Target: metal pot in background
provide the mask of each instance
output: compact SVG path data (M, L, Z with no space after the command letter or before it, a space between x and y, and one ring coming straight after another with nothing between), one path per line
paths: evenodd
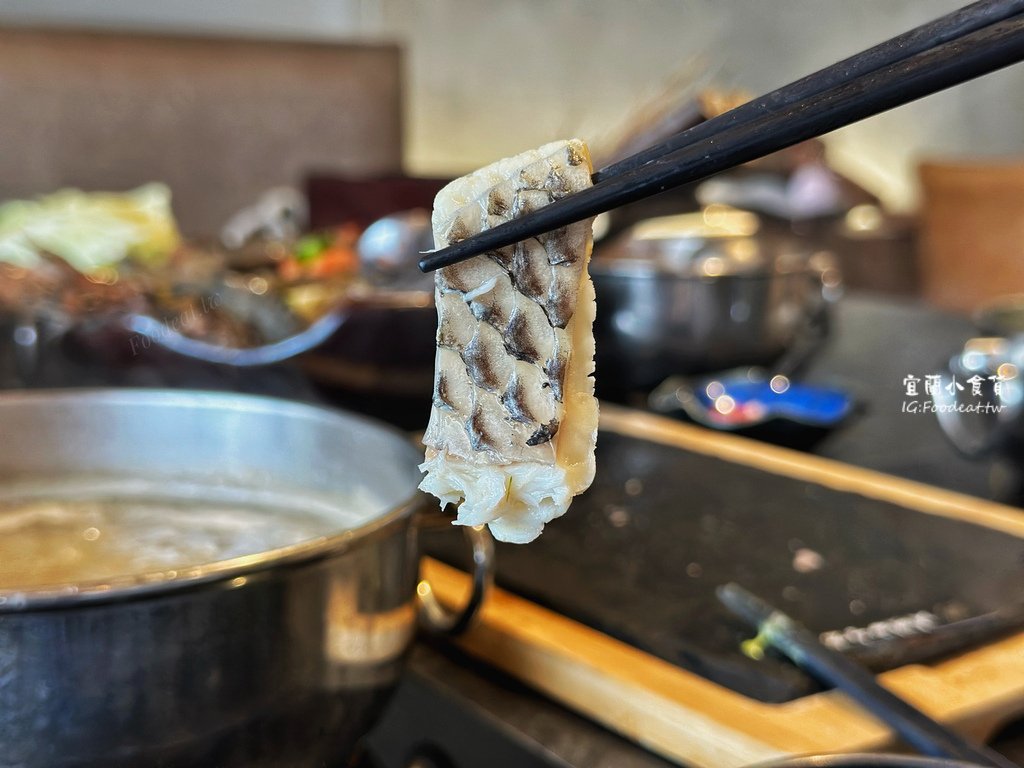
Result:
M251 489L329 498L362 488L380 501L381 511L359 527L297 545L186 569L35 589L0 591L0 760L6 768L117 767L216 765L222 767L344 765L356 742L369 727L399 675L417 624L417 592L426 622L445 631L461 630L479 602L490 577L490 541L485 532L469 529L477 568L474 598L462 616L447 615L418 580L417 514L426 499L416 492L420 454L403 436L362 418L320 408L266 398L181 391L85 390L0 395L0 488L28 480L57 484L78 477Z
M945 436L960 453L968 458L987 461L991 496L997 500L1019 506L1024 505L1024 295L1010 295L986 302L973 313L974 324L983 336L968 339L936 377L937 383L929 388L930 406Z
M998 453L1016 460L1024 456L1024 382L1020 376L1024 365L1024 334L1011 337L981 337L968 340L961 351L951 358L947 372L943 374L931 393L937 419L947 437L962 454L971 458L979 458Z
M983 336L969 339L960 351L953 355L939 383L932 391L932 399L939 424L954 446L968 457L983 457L1000 453L1018 464L1024 457L1024 295L1009 295L985 302L973 314L973 322Z
M714 372L742 366L773 366L792 370L825 337L830 304L841 294L841 281L833 259L826 252L810 253L791 240L777 235L759 234L760 222L755 214L712 205L699 213L654 219L638 224L599 251L590 264L599 308L596 324L598 386L605 395L652 388L671 375Z

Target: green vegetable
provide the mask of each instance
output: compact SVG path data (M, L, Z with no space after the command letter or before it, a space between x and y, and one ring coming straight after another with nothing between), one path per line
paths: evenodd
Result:
M303 237L298 240L295 247L295 257L298 262L305 264L311 263L326 250L331 246L331 239L324 235L311 234Z
M88 273L117 264L128 257L147 262L162 260L178 246L180 237L170 206L171 194L167 186L153 183L125 193L86 193L69 188L32 201L13 201L0 205L0 261L28 267L38 263L44 253L54 254L80 272Z

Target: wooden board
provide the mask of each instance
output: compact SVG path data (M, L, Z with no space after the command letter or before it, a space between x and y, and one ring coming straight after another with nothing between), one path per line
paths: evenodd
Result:
M820 693L775 705L752 700L499 588L484 606L479 624L460 640L462 647L561 702L665 756L690 765L715 768L749 765L779 756L805 753L877 750L892 744L889 730L835 692ZM1013 508L740 438L716 433L642 413L603 406L602 429L633 436L934 515L966 521L1024 538L1024 516ZM880 675L881 682L932 716L982 740L1003 723L1024 712L1024 632L933 665L909 665ZM428 558L423 571L443 600L458 604L469 584L465 573Z

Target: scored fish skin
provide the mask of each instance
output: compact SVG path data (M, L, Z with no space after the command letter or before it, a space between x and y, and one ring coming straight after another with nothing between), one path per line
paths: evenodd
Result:
M598 405L593 393L593 348L594 292L586 268L592 246L591 221L586 221L441 269L435 275L438 320L435 386L430 420L424 439L427 450L423 488L447 503L460 503L457 524L489 525L496 538L523 543L537 537L545 523L565 512L573 495L585 490L593 479ZM448 185L436 196L433 220L435 245L442 248L592 185L589 153L584 142L575 139L551 144L493 164Z

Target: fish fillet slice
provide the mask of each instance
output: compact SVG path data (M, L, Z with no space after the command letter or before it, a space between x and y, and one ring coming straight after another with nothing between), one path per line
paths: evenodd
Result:
M424 442L427 447L422 488L446 503L459 503L457 525L488 525L497 539L522 544L537 537L547 522L565 513L573 496L585 490L593 480L598 408L594 392L594 290L586 268L592 246L591 220L438 270L435 277L438 323L434 399ZM586 144L575 139L553 143L493 164L449 184L436 197L433 218L435 245L441 248L590 186L591 164Z

